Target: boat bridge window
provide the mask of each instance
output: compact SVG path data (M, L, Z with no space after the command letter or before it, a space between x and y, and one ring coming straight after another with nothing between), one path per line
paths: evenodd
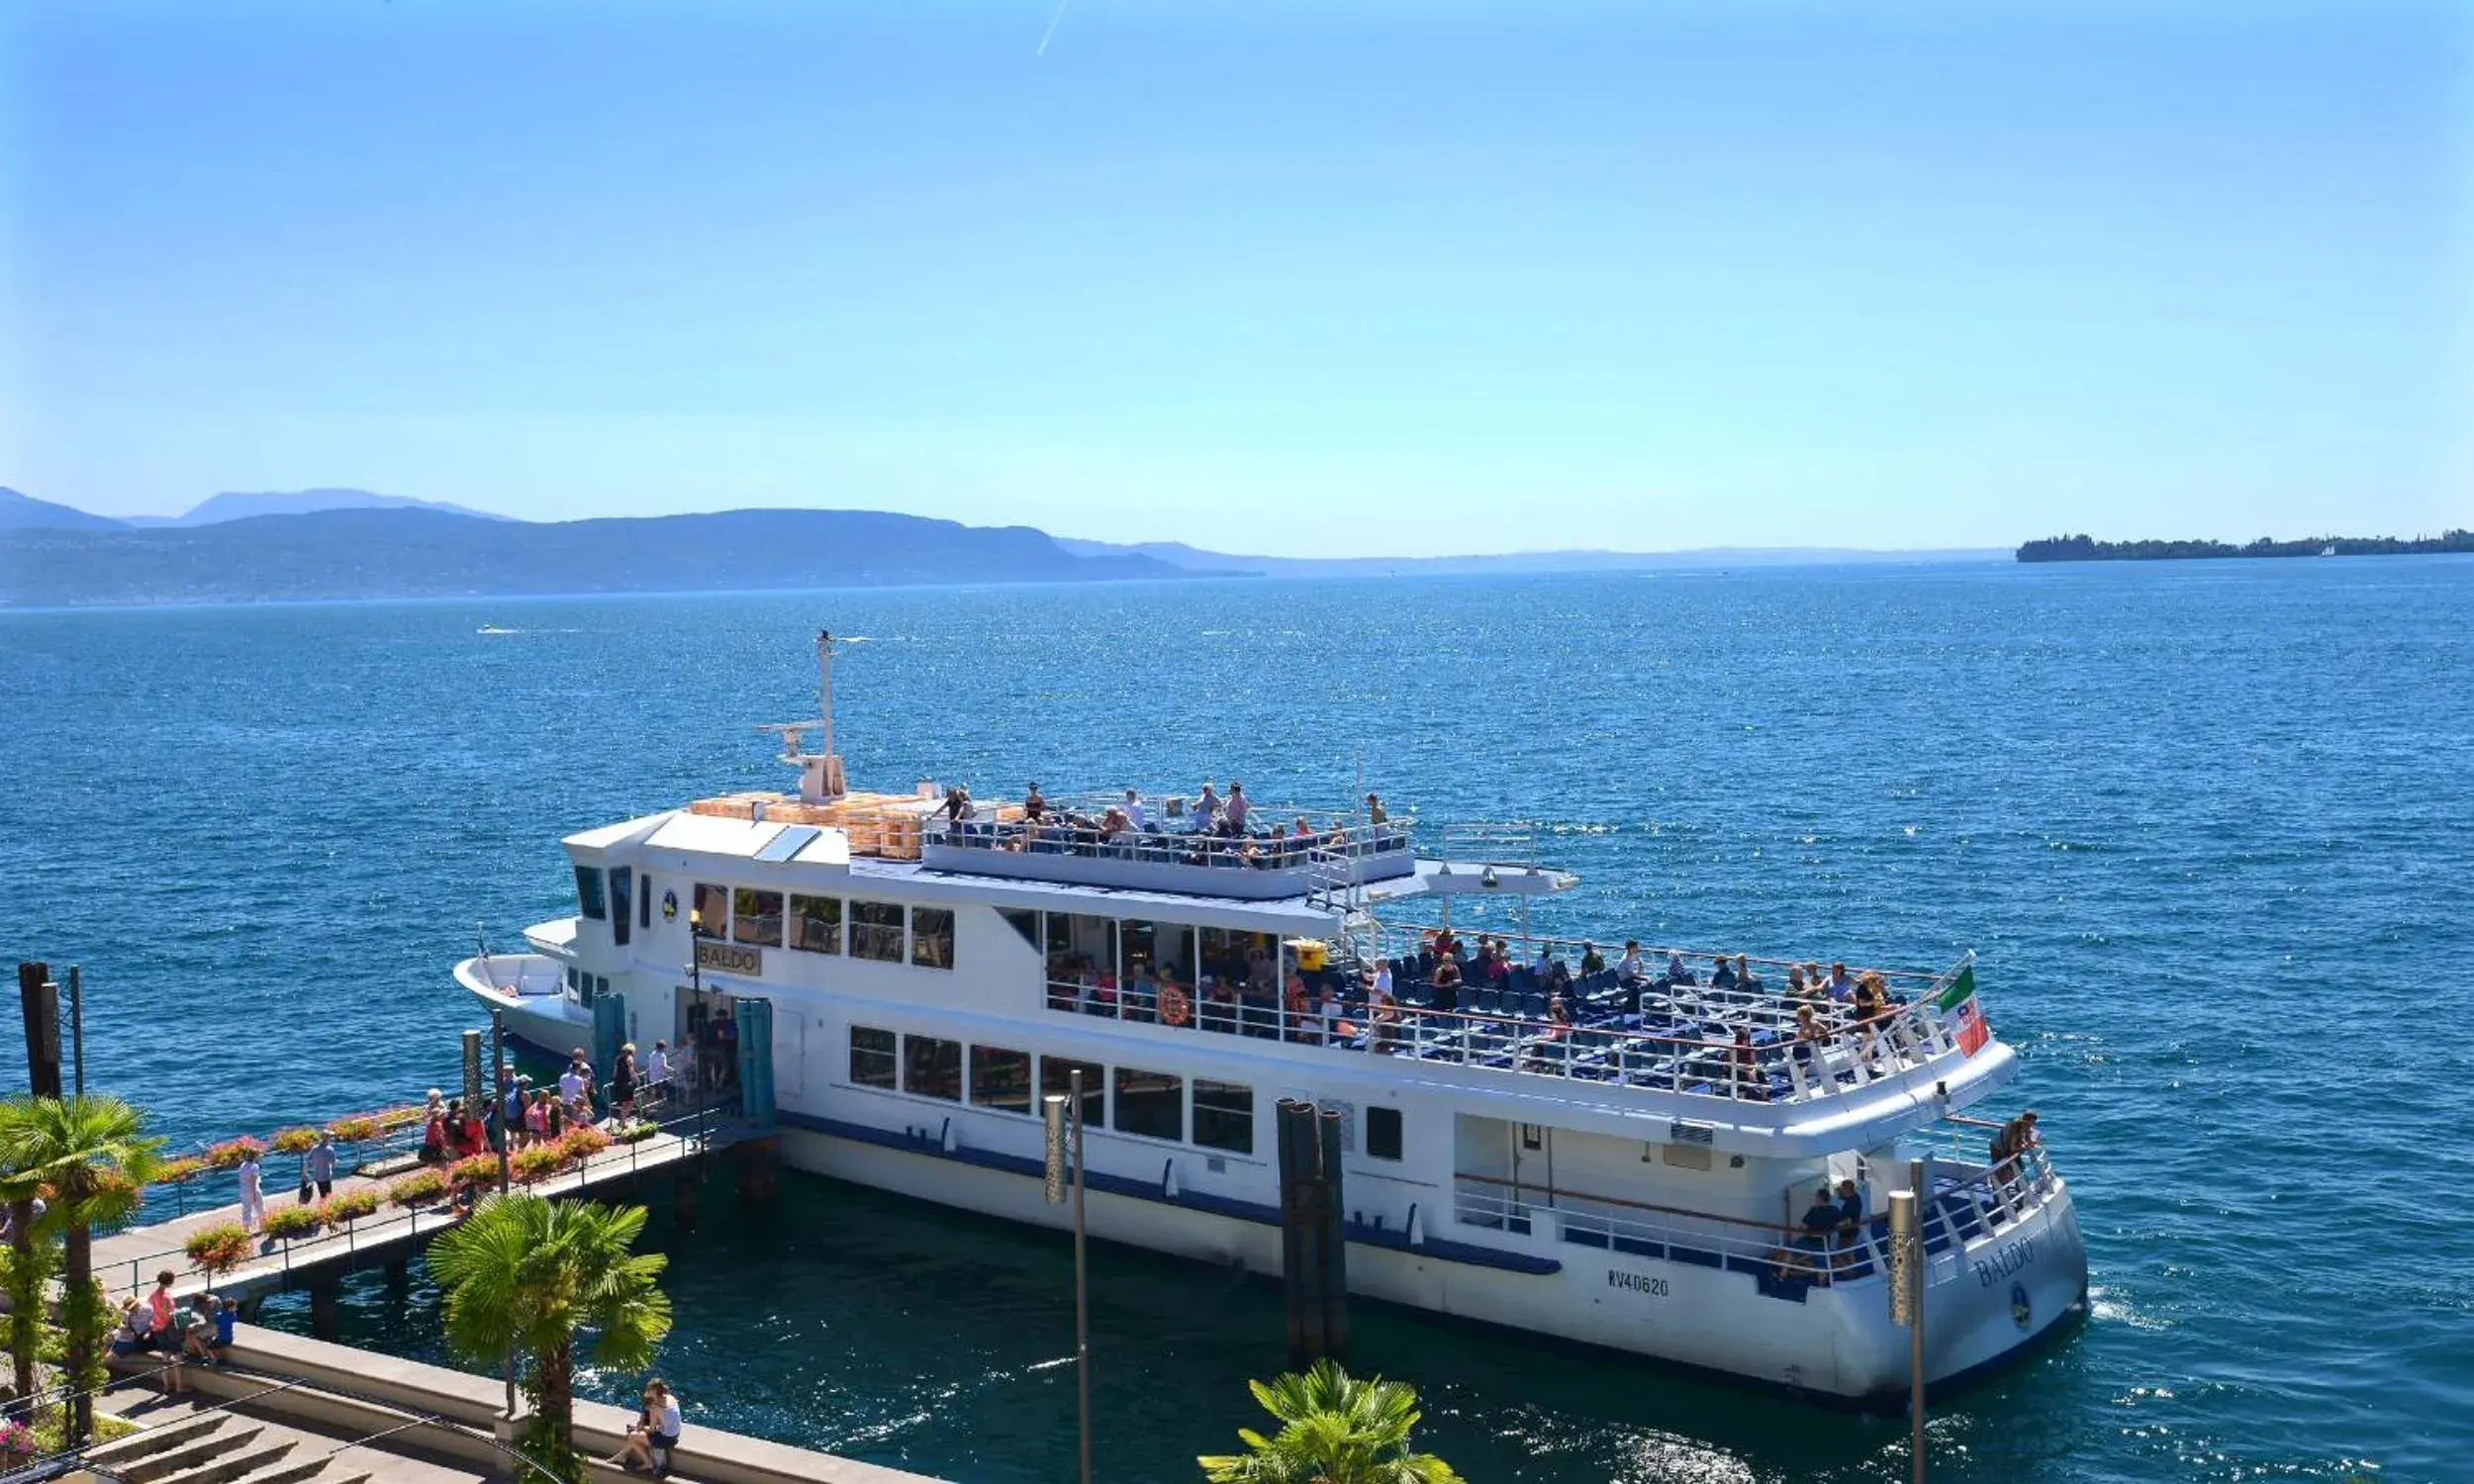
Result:
M818 954L839 955L842 948L842 902L837 898L793 894L788 897L792 937L789 946L795 950Z
M647 873L642 880L642 889L639 895L637 924L638 930L649 931L654 891L653 881Z
M1043 1056L1040 1060L1040 1086L1043 1097L1049 1094L1070 1095L1070 1072L1078 1067L1085 1073L1082 1118L1086 1127L1104 1127L1106 1071L1100 1065L1080 1063L1068 1059Z
M694 886L692 907L691 928L698 935L715 938L725 936L728 927L729 895L727 888L719 884L700 882Z
M1019 1051L975 1045L970 1048L970 1101L976 1105L1001 1111L1027 1115L1033 1111L1030 1054Z
M1115 1113L1113 1126L1118 1132L1171 1141L1184 1140L1184 1079L1172 1074L1121 1067L1115 1069Z
M605 899L603 874L599 868L578 865L574 870L581 915L590 920L604 920L607 915L607 904Z
M857 1085L890 1089L897 1085L897 1036L891 1031L854 1025L849 1029L849 1073L851 1082Z
M1396 1107L1376 1104L1366 1109L1366 1154L1372 1159L1398 1160L1402 1158L1402 1115Z
M911 930L911 962L914 966L948 970L954 968L955 913L949 909L915 906L910 908Z
M1107 1005L1097 1013L1111 1013L1116 1000L1118 932L1115 919L1076 914L1050 913L1045 914L1045 950L1050 1006L1063 1010Z
M1197 1146L1251 1156L1254 1149L1254 1093L1248 1085L1197 1079L1191 1085L1192 1109L1192 1142Z
M732 936L736 942L755 946L780 947L783 942L783 892L740 887L735 889Z
M962 1097L963 1053L961 1042L906 1034L903 1039L903 1090L912 1094L959 1102Z
M612 868L609 879L613 910L612 921L616 944L621 947L628 946L634 909L633 892L634 878L631 868Z
M849 903L850 923L850 954L853 958L898 964L902 962L904 912L902 904L854 900Z

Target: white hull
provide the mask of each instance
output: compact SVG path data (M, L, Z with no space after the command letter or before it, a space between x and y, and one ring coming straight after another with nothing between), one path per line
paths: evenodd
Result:
M1813 1289L1802 1304L1762 1296L1751 1275L1539 1240L1502 1244L1563 1261L1561 1272L1533 1274L1431 1258L1381 1246L1353 1242L1347 1258L1351 1292L1414 1308L1621 1350L1664 1361L1854 1402L1903 1403L1909 1378L1909 1336L1887 1320L1881 1283ZM2084 1299L2084 1252L2065 1189L2029 1218L1972 1248L1966 1259L1937 1256L1928 1298L1927 1366L1934 1385L1946 1385L1997 1364L2075 1316ZM783 1131L783 1159L794 1167L965 1210L1052 1228L1070 1224L1070 1207L1048 1205L1037 1178L947 1159L931 1149L907 1150L807 1130ZM1087 1195L1088 1228L1096 1238L1276 1277L1281 1267L1279 1228L1155 1200L1094 1191ZM1974 1269L2006 1247L2025 1247L2034 1252L2015 1271L1984 1276ZM2014 1282L2029 1300L2024 1324L2013 1311Z
M575 1048L592 1046L592 1015L559 987L544 993L539 988L545 969L549 984L559 985L558 967L543 956L503 956L488 960L470 960L456 966L456 981L487 1013L501 1014L508 1034L544 1052L562 1057Z

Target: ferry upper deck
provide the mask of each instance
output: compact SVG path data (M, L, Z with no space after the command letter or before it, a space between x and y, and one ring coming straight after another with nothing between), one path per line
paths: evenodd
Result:
M1284 808L1280 831L1232 835L1153 828L1049 802L1031 819L1022 800L955 806L925 786L914 795L847 794L821 801L739 793L569 838L580 876L625 857L638 865L648 905L653 872L678 876L695 896L687 925L696 943L785 949L743 991L761 994L840 954L848 985L857 960L953 963L953 909L990 906L1021 935L1020 949L992 942L991 957L1022 955L1020 971L974 963L973 985L936 985L933 1000L956 1012L1070 1016L1057 1030L1117 1038L1193 1038L1251 1056L1302 1059L1355 1053L1398 1075L1600 1117L1641 1138L1690 1140L1767 1154L1865 1144L1971 1104L2009 1078L2014 1057L1985 1031L1965 962L1939 974L1869 970L1881 998L1864 1012L1818 985L1791 991L1792 964L1723 955L1658 946L1620 963L1617 952L1521 932L1507 964L1453 954L1447 927L1402 925L1386 916L1421 905L1448 925L1456 898L1529 897L1569 888L1574 878L1526 861L1421 857L1408 820L1357 818ZM555 958L574 955L573 929L550 923L528 937ZM1191 816L1179 800L1135 798L1139 815L1164 821ZM1376 995L1377 959L1388 960L1388 995Z

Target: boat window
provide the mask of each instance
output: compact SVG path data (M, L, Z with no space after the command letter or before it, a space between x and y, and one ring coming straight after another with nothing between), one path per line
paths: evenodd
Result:
M1050 1007L1064 1010L1085 1009L1092 1013L1114 1015L1118 1009L1117 923L1111 918L1051 913L1046 916L1046 947Z
M1040 925L1039 914L1030 910L1008 909L999 909L1000 916L1017 931L1026 943L1036 952L1040 946Z
M567 987L571 991L579 990L582 975L580 971L572 967L563 970Z
M842 904L839 898L792 894L789 898L792 937L790 948L807 952L838 955L841 951Z
M642 880L642 889L639 895L637 926L639 930L649 931L654 890L652 880L648 873Z
M903 1091L952 1101L960 1101L962 1097L962 1046L960 1042L906 1034L904 1038Z
M1369 1158L1390 1160L1402 1159L1402 1118L1399 1108L1381 1105L1370 1105L1366 1111L1366 1129L1365 1151Z
M734 893L733 939L740 943L758 946L780 947L783 942L783 893L740 886Z
M896 1034L890 1031L853 1025L849 1032L849 1080L858 1085L891 1089L896 1086Z
M1251 1156L1254 1148L1254 1095L1251 1086L1199 1079L1192 1082L1192 1142L1199 1146Z
M575 873L581 915L587 919L602 920L606 918L607 906L604 894L603 873L596 867L576 866Z
M691 929L697 936L719 937L726 933L728 922L729 896L726 888L718 884L700 882L695 885L691 913Z
M949 909L913 907L911 911L911 961L914 966L951 970L954 966L955 913Z
M1139 924L1148 934L1148 965L1157 976L1189 988L1199 982L1199 932L1189 925L1166 922Z
M616 945L623 947L629 943L634 909L633 892L634 878L631 868L622 867L611 869L609 880L612 901L612 920Z
M1033 1110L1030 1054L1012 1050L975 1045L970 1048L970 1100L973 1104L997 1110L1028 1115Z
M1184 1138L1184 1090L1182 1078L1172 1074L1119 1067L1115 1071L1115 1120L1112 1126L1119 1132L1179 1142Z
M1070 1072L1078 1067L1084 1072L1083 1121L1087 1127L1104 1125L1105 1068L1097 1064L1087 1064L1054 1057L1041 1057L1040 1062L1040 1085L1043 1096L1050 1094L1070 1095Z
M904 908L900 904L854 900L849 903L850 922L850 955L855 958L900 964L903 956Z

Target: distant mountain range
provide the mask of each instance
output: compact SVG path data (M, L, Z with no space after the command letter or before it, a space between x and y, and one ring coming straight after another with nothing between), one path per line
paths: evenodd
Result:
M239 518L186 527L107 528L69 524L0 526L0 606L137 605L283 601L752 590L971 583L1079 582L1190 577L1182 569L1139 556L1077 557L1028 526L993 528L885 512L800 510L535 523L418 509L343 509ZM22 521L31 500L0 505Z
M2084 534L2031 540L2018 547L2015 558L2021 563L2249 558L2474 553L2474 531L2454 528L2440 535L2408 538L2320 536L2281 541L2264 536L2242 546L2207 539L2174 540L2099 541Z
M112 519L0 488L0 606L61 606L1029 582L1076 582L1226 576L1315 577L1563 573L1586 571L2005 558L2005 551L1883 552L1813 548L1720 549L1660 553L1581 550L1428 558L1289 558L1226 554L1176 543L1125 544L1053 537L1030 527L979 527L909 515L855 510L754 510L657 517L532 523L448 505L348 489L218 494L179 516Z
M2012 554L2008 549L1954 549L1894 551L1810 547L1751 548L1705 548L1653 553L1584 549L1436 557L1291 558L1221 553L1175 542L1125 544L1062 537L1056 543L1067 551L1082 556L1139 555L1193 573L1241 570L1272 577L1319 577L1408 575L1541 574L1597 571L1795 565L2007 560Z

